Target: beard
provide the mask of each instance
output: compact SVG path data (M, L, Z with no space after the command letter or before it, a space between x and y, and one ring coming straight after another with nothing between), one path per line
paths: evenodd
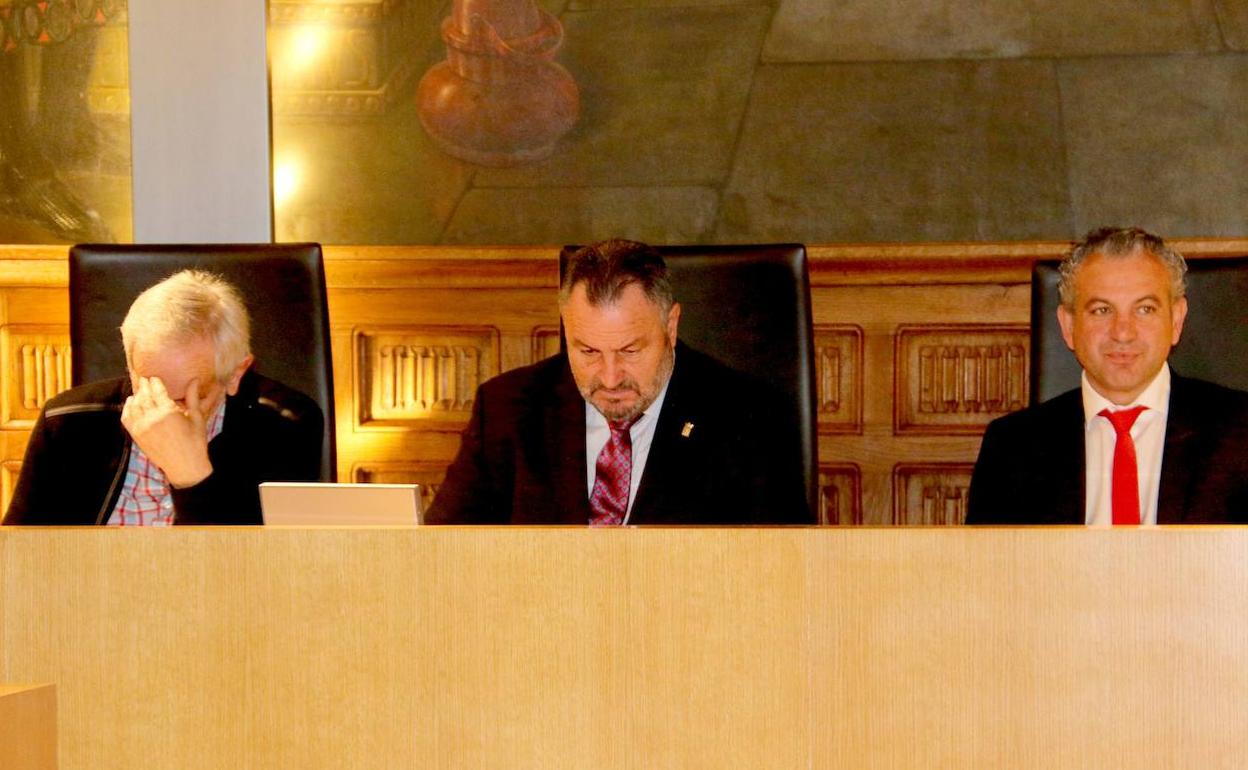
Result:
M626 377L613 388L607 389L598 378L594 378L583 387L578 385L578 389L584 399L595 407L610 422L629 421L641 416L654 402L670 377L674 367L674 348L668 347L656 370L653 378L647 383L640 383L631 377Z

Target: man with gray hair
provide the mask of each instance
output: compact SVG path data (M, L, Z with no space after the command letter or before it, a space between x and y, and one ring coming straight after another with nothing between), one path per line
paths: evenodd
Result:
M970 487L967 524L1062 524L1117 525L1248 523L1248 394L1182 376L1170 369L1166 358L1180 338L1188 308L1185 287L1186 261L1158 237L1138 228L1105 228L1090 233L1061 263L1059 322L1066 343L1083 368L1081 387L1051 400L993 421L986 431Z
M815 523L806 503L798 429L768 387L677 341L681 307L674 299L665 264L659 252L643 243L616 239L585 246L571 255L558 296L567 352L494 378L480 387L457 455L425 520L445 524L579 524L583 525Z
M59 394L45 404L31 434L21 473L3 523L10 525L53 524L78 525L159 526L174 524L259 524L258 483L277 480L315 480L319 474L323 416L313 399L251 371L249 318L239 293L219 276L186 269L144 291L132 304L120 330L130 376L87 384Z

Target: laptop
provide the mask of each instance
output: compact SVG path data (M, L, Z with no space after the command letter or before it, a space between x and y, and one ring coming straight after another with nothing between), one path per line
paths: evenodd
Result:
M265 525L291 526L342 525L415 525L423 523L423 508L421 486L417 484L366 484L299 482L264 482L259 485L262 519Z

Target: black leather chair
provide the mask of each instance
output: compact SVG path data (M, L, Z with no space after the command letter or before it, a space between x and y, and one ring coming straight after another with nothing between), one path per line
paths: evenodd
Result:
M1187 291L1189 310L1180 342L1170 356L1171 367L1182 375L1211 381L1241 390L1248 390L1248 257L1189 260ZM1064 342L1056 315L1059 304L1058 282L1060 276L1057 261L1037 262L1033 269L1031 324L1031 403L1039 403L1080 385L1081 368Z
M749 373L771 384L790 402L801 431L803 469L810 511L818 513L817 438L814 347L811 298L805 247L798 244L657 247L668 265L676 299L682 304L679 339L743 372ZM566 245L559 256L561 277L568 257L578 247Z
M321 480L336 480L335 426L331 352L325 279L320 244L200 245L77 245L70 249L69 276L72 381L75 385L126 374L126 364L119 328L133 299L144 289L183 269L200 268L223 276L241 291L251 317L252 349L257 370L314 398L326 417L322 450Z

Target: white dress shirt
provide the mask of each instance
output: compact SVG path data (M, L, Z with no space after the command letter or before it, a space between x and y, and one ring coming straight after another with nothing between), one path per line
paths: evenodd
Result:
M1139 405L1147 407L1137 418L1130 431L1136 449L1141 525L1153 525L1157 523L1159 488L1171 382L1169 365L1165 364L1136 400L1127 406L1114 404L1095 391L1084 372L1081 386L1085 418L1086 484L1085 519L1089 526L1112 526L1112 472L1116 433L1108 418L1099 416L1100 410L1120 411Z
M630 428L631 450L631 474L627 510L622 523L628 524L631 511L654 437L658 419L670 380L670 376L655 400ZM596 472L597 459L610 437L610 428L605 417L587 401L585 405L587 480L588 495L592 495Z

